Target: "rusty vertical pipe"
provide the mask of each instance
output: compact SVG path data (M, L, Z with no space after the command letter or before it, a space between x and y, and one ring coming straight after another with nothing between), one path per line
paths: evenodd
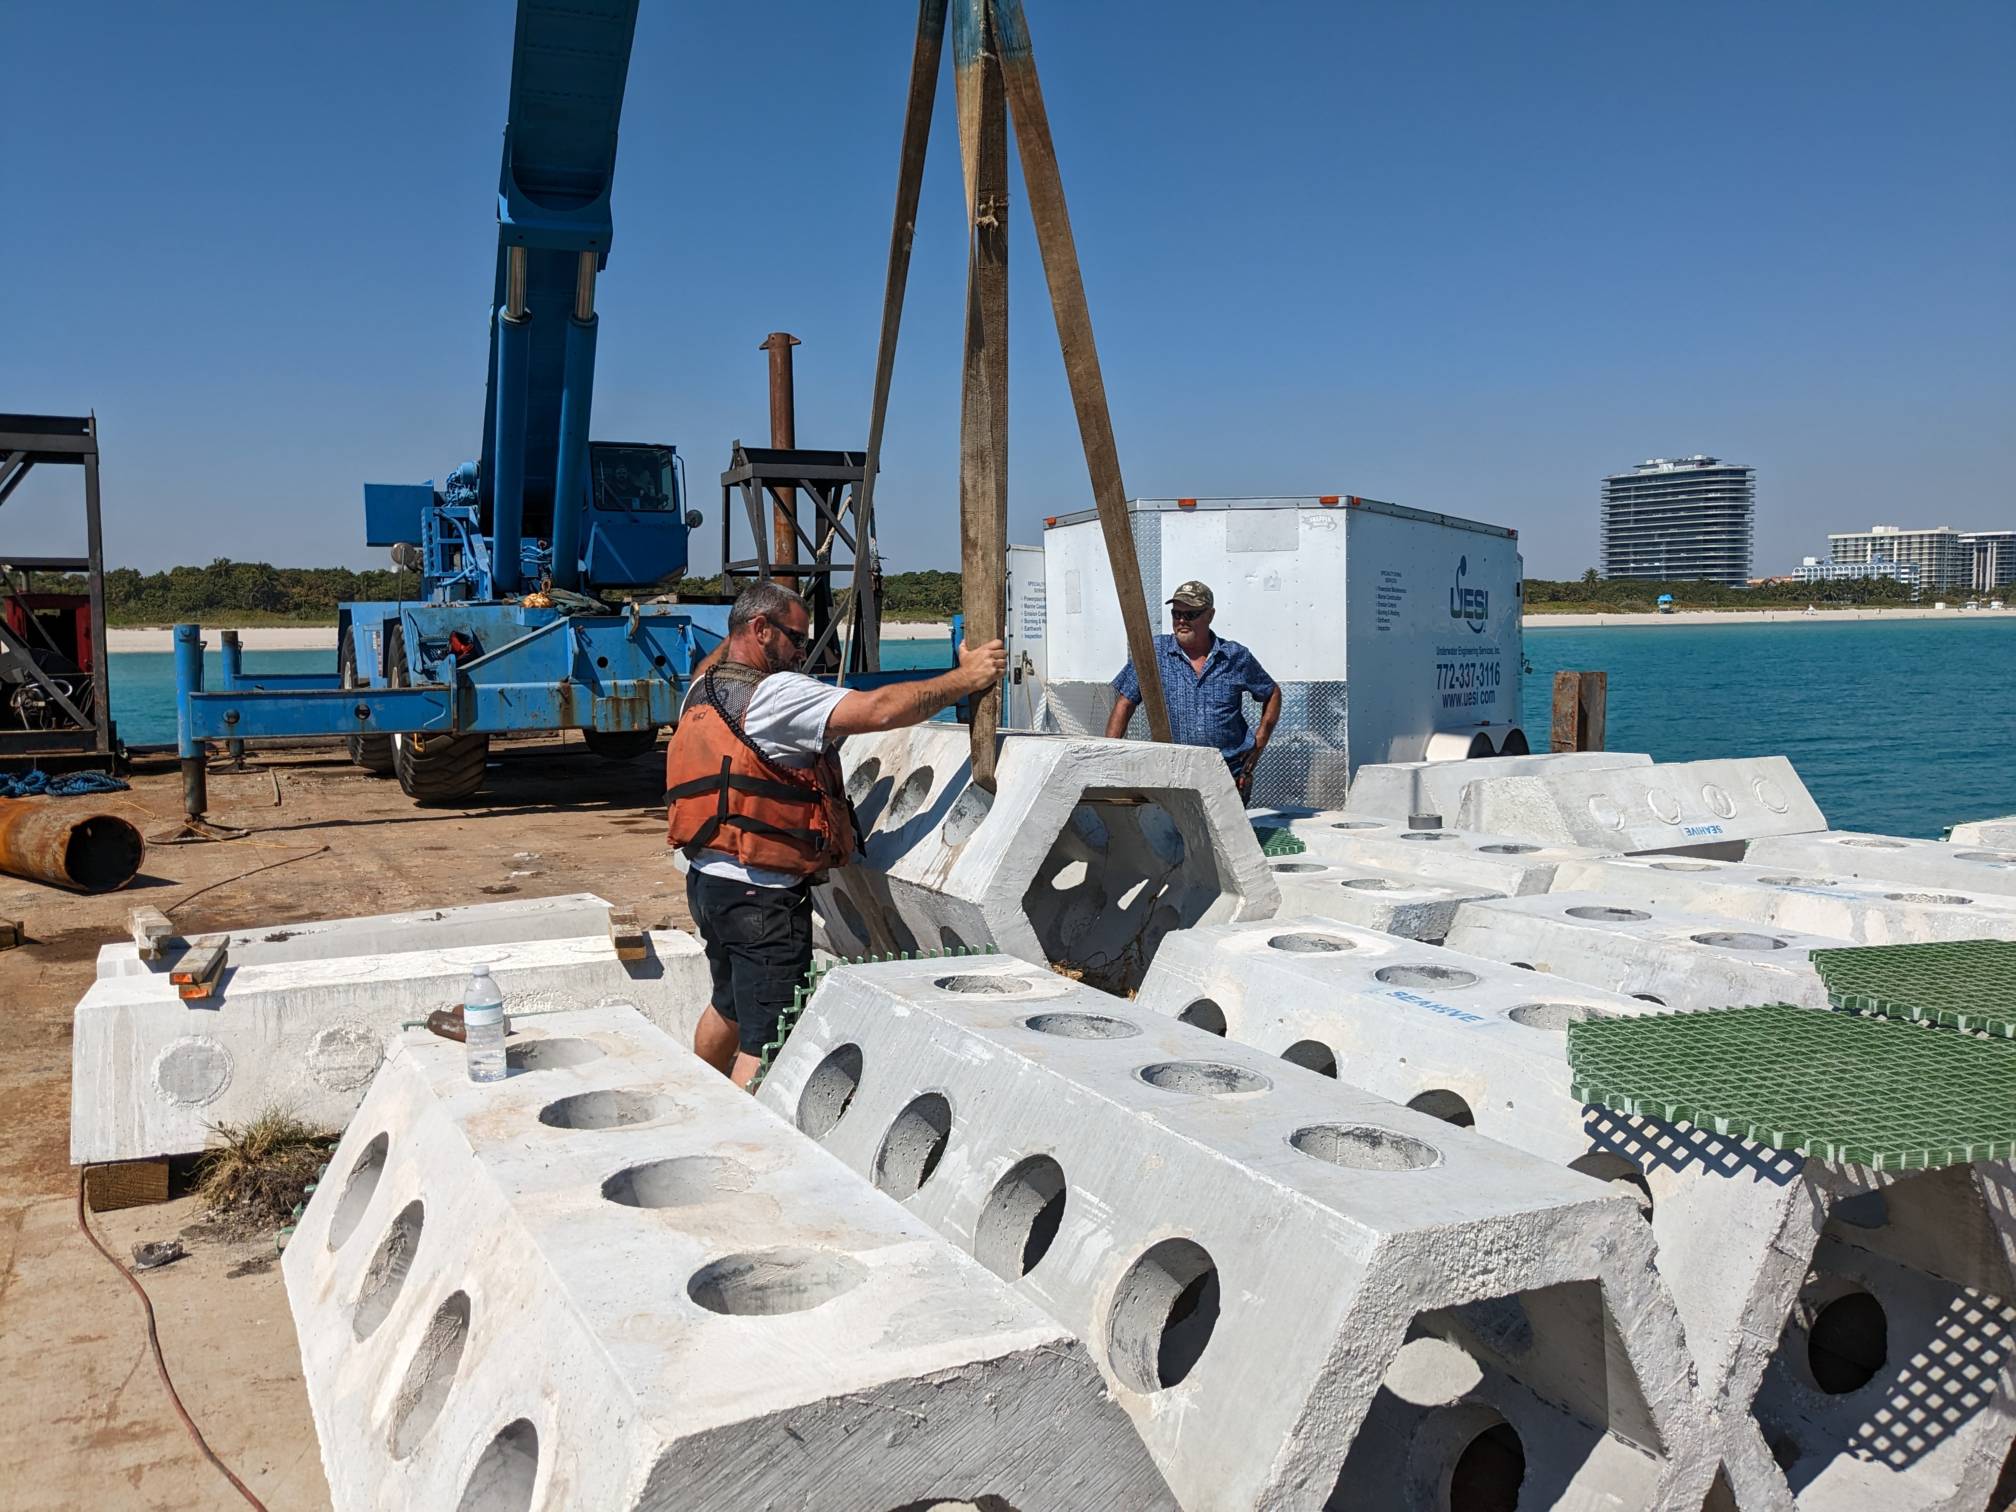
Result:
M107 812L75 809L70 800L0 799L0 872L81 892L100 893L121 889L136 875L145 856L145 843L138 829L126 819Z
M769 393L772 448L786 450L795 449L795 393L792 348L801 343L794 335L782 331L769 333L760 348L769 352ZM792 578L791 586L797 587L796 575L781 570L798 562L797 506L796 489L773 486L773 569L778 577Z

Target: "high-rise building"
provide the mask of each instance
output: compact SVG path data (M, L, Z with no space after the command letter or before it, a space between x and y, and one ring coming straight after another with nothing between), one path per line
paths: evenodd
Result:
M1601 570L1604 578L1706 581L1741 587L1749 581L1752 560L1755 493L1754 469L1702 455L1678 459L1653 459L1603 480L1600 533Z
M1866 532L1829 533L1830 563L1840 566L1867 567L1882 563L1912 564L1919 569L1921 591L1938 592L1967 587L1972 567L1972 553L1963 546L1964 534L1949 527L1909 529L1879 523Z
M1962 548L1968 560L1969 574L1966 586L1973 591L1987 591L2016 585L2016 530L1971 532L1962 535Z

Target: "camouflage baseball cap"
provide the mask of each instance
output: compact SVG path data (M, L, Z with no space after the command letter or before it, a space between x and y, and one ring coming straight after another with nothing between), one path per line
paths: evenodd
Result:
M1214 597L1211 589L1201 581L1191 580L1183 583L1176 589L1167 602L1187 608L1207 610L1214 607Z

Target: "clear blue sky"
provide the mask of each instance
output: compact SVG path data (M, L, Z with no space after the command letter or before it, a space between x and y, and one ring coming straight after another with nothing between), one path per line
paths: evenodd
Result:
M1534 575L1572 575L1594 561L1597 480L1648 456L1709 452L1759 468L1759 570L1781 570L1837 530L1884 522L2016 527L2016 5L1989 3L1454 4L1028 0L1132 494L1357 492L1517 526ZM478 449L496 180L513 23L510 4L49 4L7 6L8 82L0 97L0 408L100 414L111 560L148 569L215 557L363 566L360 483L438 478ZM644 0L623 127L596 396L596 434L678 442L711 521L695 566L711 567L720 470L732 439L767 435L763 334L798 333L799 437L807 446L863 443L913 5ZM880 490L883 547L894 569L956 565L957 355L963 267L956 157L942 100ZM1043 515L1085 505L1084 470L1027 220L1015 223L1012 535L1035 540ZM45 480L6 509L9 545L55 550Z

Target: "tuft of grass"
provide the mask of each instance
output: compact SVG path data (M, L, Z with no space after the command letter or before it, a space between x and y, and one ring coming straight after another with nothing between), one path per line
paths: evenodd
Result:
M243 1125L211 1125L214 1142L198 1159L195 1188L213 1218L234 1234L248 1234L285 1225L304 1198L304 1187L315 1180L335 1142L335 1136L314 1129L282 1108L269 1108Z

